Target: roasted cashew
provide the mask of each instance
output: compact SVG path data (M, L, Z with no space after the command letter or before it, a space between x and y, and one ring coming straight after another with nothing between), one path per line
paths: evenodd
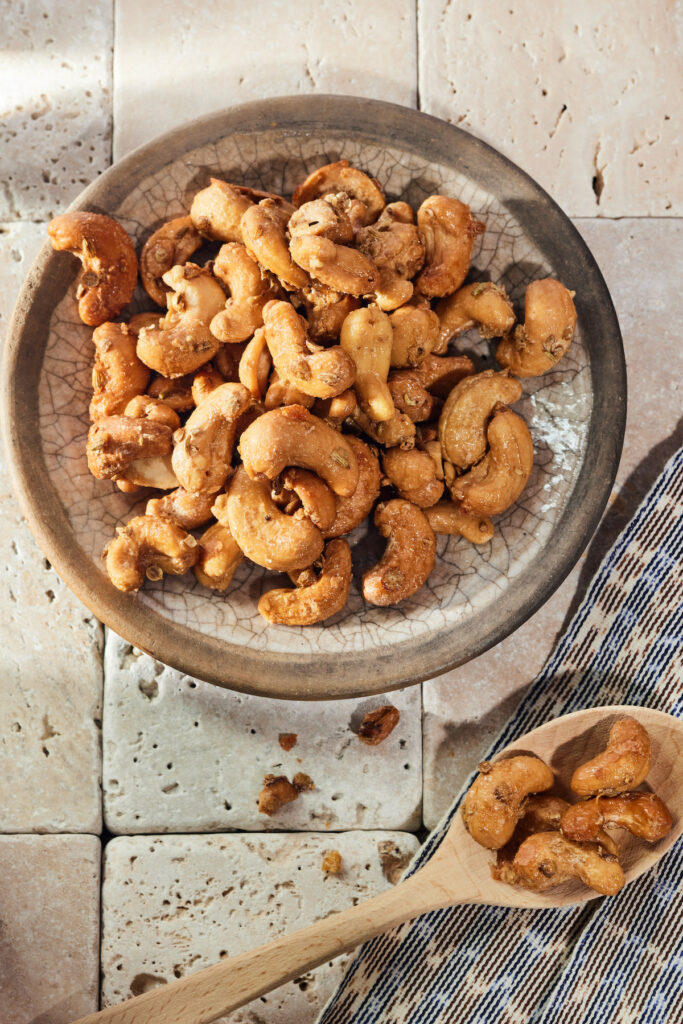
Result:
M313 396L306 394L289 381L283 380L274 368L271 374L263 405L267 411L287 405L301 405L308 409L312 407L315 401Z
M521 844L512 862L494 870L494 877L508 884L519 885L532 891L542 892L559 885L573 878L577 878L590 888L604 895L614 895L625 885L625 876L617 860L612 856L605 853L597 843L576 843L567 839L560 833L552 831L532 835Z
M216 522L203 533L198 542L198 557L193 571L199 583L213 590L222 591L228 587L237 568L245 557L224 523Z
M260 268L242 244L228 243L222 246L213 264L213 273L227 289L230 296L223 309L214 316L210 324L211 333L223 343L232 344L248 340L263 323L262 310L267 301L276 296L267 279L262 276Z
M338 427L349 417L353 414L357 406L357 401L354 389L348 389L339 395L326 399L316 399L312 409L315 415Z
M490 449L483 459L462 476L456 478L450 488L453 497L461 502L463 511L484 516L500 514L510 507L520 496L527 483L533 469L533 444L530 432L524 420L509 409L501 407L500 411L495 412L486 432Z
M497 851L496 867L492 872L499 880L513 860L521 844L532 835L543 832L560 832L562 816L570 806L566 801L559 797L543 793L528 797L524 803L521 816L518 822L511 840ZM618 856L618 847L606 832L599 830L596 834L595 839L603 855Z
M169 519L187 531L196 529L208 522L212 517L211 508L216 495L189 492L179 487L160 498L152 498L147 503L145 511L147 515Z
M215 369L212 363L206 363L196 371L192 376L192 387L191 389L192 397L195 407L200 405L203 401L219 387L226 382L220 372Z
M95 360L92 373L93 396L90 403L89 412L91 421L121 413L132 398L144 392L149 382L150 372L137 358L135 337L125 324L107 322L97 327L91 336L95 347Z
M474 374L474 364L468 356L443 356L428 354L417 368L424 387L437 396L445 399L461 380Z
M135 419L145 419L164 424L172 430L176 430L180 425L180 419L176 411L170 406L158 399L146 394L142 394L134 397L128 402L123 411L123 415Z
M425 513L431 526L435 533L442 534L458 535L475 544L485 544L492 539L494 532L493 524L490 519L484 516L468 514L451 501L442 501L427 509Z
M241 465L236 471L230 482L228 492L217 497L212 510L218 521L228 526L230 533L246 556L261 566L275 571L286 572L310 566L321 554L324 544L321 531L304 515L286 515L272 499L269 481L261 479L252 480Z
M245 470L253 478L263 475L272 480L289 465L312 470L338 495L347 496L352 495L358 482L359 471L354 452L345 437L301 406L293 405L266 412L247 428L241 438L239 448Z
M437 315L432 310L413 306L403 306L392 313L389 317L393 334L391 356L391 368L406 368L418 366L435 347L438 341L439 323Z
M288 245L286 232L289 215L286 209L274 200L265 200L257 205L253 205L245 212L241 224L243 240L249 254L265 269L275 275L288 291L304 288L311 283L307 273L293 262Z
M485 455L487 446L486 430L494 409L499 404L512 404L522 396L522 386L516 378L510 377L506 370L499 373L488 370L481 373L465 377L451 390L445 403L439 421L439 436L444 458L458 469L463 470L476 463Z
M297 506L302 508L304 515L324 532L330 528L335 521L337 501L333 492L316 474L298 467L293 467L284 471L276 481L271 492L275 500L289 513L290 509L286 504L288 499L294 499Z
M144 364L168 378L176 378L191 372L212 359L220 347L220 343L211 333L209 326L213 318L225 305L225 294L209 270L187 262L183 267L175 266L163 276L163 280L174 292L167 297L168 311L157 327L144 327L138 334L137 354Z
M392 348L392 327L388 316L374 305L353 311L346 317L341 331L340 346L351 358L355 366L355 390L362 410L374 421L381 422L392 419L395 411L391 393L387 385Z
M594 840L604 825L608 824L626 829L634 835L649 842L655 842L667 835L674 823L671 815L663 801L653 793L628 792L612 797L599 796L569 807L563 815L561 825L562 832L567 838L577 841Z
M525 323L515 328L514 332L503 338L496 349L496 359L501 366L508 368L518 376L525 378L538 376L551 370L569 349L575 331L577 316L571 293L558 281L549 278L532 282L527 288L525 298Z
M330 239L313 235L306 235L293 238L290 243L291 257L297 265L305 270L310 277L333 289L345 294L359 296L372 293L380 281L379 272L371 260L356 249L334 243Z
M184 265L201 246L202 239L198 231L194 228L191 217L183 215L164 224L152 234L143 246L140 257L140 275L143 286L148 294L159 306L166 307L167 290L162 279L164 274L177 265Z
M343 294L327 287L317 282L313 282L309 287L303 289L300 294L305 309L309 336L314 343L326 343L338 341L343 323L349 313L359 307L360 301L357 297Z
M348 244L354 241L354 228L347 211L350 198L343 193L336 195L328 195L305 203L295 210L288 222L288 231L291 238L303 235L319 235L339 244Z
M239 362L239 379L243 386L247 388L252 398L256 401L261 401L265 396L268 386L268 380L272 367L272 360L267 343L265 328L259 327L254 334L253 338L247 343Z
M353 493L345 497L337 497L335 518L331 525L322 532L325 539L338 537L348 534L365 520L379 494L380 488L380 475L379 462L376 451L356 437L350 435L345 438L355 455L359 471L358 483Z
M415 423L432 419L441 407L441 400L434 396L427 390L422 381L422 377L418 368L411 370L399 370L391 373L388 379L388 386L396 409L407 416Z
M115 318L131 300L137 282L138 262L132 240L120 224L108 216L84 211L75 211L58 216L51 221L47 229L53 249L69 251L80 259L83 267L79 276L76 294L80 319L86 324L95 327Z
M111 479L123 474L134 461L138 462L156 457L169 455L172 447L172 430L164 424L147 419L135 419L125 416L113 416L101 419L92 425L88 433L87 448L88 466L92 475L99 479Z
M205 238L216 241L241 243L243 240L240 225L243 214L254 204L253 199L243 189L218 179L210 178L210 185L195 194L190 211L191 220L198 232Z
M359 230L357 237L358 249L371 259L380 272L380 281L376 288L376 303L382 310L394 310L411 299L414 287L410 279L423 267L425 256L425 247L417 227L411 222L407 222L401 217L405 215L402 208L397 217L395 211L395 204L391 204L384 209L377 222Z
M460 334L476 326L481 337L486 339L501 337L511 330L515 322L514 310L503 288L491 282L481 282L463 286L454 293L439 301L435 308L440 324L438 346L434 351L444 353L447 349L449 342Z
M549 789L554 784L554 775L550 768L537 756L519 755L492 763L484 760L479 766L479 774L467 793L462 809L465 826L474 840L488 849L500 849L511 839L518 821L523 814L525 800L531 794Z
M634 718L625 718L616 722L610 730L606 749L601 753L575 770L570 783L572 790L582 797L589 797L601 794L612 795L634 788L644 781L651 767L652 755L651 743L647 731Z
M172 379L167 378L162 375L154 376L147 390L147 394L169 406L177 412L183 412L191 410L195 405L192 395L193 376L188 374L178 378Z
M469 270L474 240L484 229L484 225L473 218L469 207L456 199L433 194L423 202L417 212L417 221L426 249L426 264L416 281L416 287L423 294L430 297L443 297L455 291L462 285Z
M192 492L216 493L223 486L229 475L238 419L251 403L249 393L241 384L225 383L211 392L194 411L181 429L174 434L175 446L172 459L173 468L180 484L186 490Z
M127 592L139 590L145 579L160 580L164 574L182 575L195 563L198 554L197 541L178 525L167 519L144 515L133 518L125 527L118 529L116 538L104 550L106 570L112 582L117 589Z
M443 480L438 480L434 462L429 454L416 448L408 451L397 448L391 448L382 455L382 464L384 473L398 490L400 497L423 509L433 506L441 498L444 488Z
M327 398L340 394L353 384L355 376L355 366L352 358L337 345L311 353L306 334L306 324L289 302L271 301L264 306L263 314L268 346L279 376L288 381L301 391L314 397Z
M258 610L268 621L282 625L299 626L311 625L329 618L341 610L347 602L352 576L352 566L349 544L343 540L331 540L325 547L321 560L320 573L315 582L289 589L276 589L263 594L258 603Z
M396 499L376 506L374 524L388 541L384 554L378 563L363 575L363 596L370 604L385 606L396 604L415 593L426 581L434 566L436 545L434 533L421 509L406 500Z
M357 405L350 419L355 425L377 443L387 448L398 446L405 450L412 449L415 445L416 428L412 420L404 413L396 409L393 418L387 421L377 422L370 419Z
M127 326L129 330L137 338L142 327L157 327L164 315L162 312L144 312L133 315L128 321Z
M344 192L349 196L362 202L367 210L367 223L372 222L378 217L385 205L384 194L378 182L353 166L345 159L315 169L294 191L292 199L294 206L298 207L327 194Z

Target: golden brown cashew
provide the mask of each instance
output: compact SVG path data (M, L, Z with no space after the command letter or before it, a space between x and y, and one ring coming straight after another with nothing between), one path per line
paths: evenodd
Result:
M396 409L393 418L387 421L377 422L372 420L357 406L350 418L355 425L377 443L387 448L398 446L405 450L412 449L415 445L416 428L412 420L404 413Z
M345 437L301 406L293 405L266 412L247 428L241 438L239 447L245 470L253 479L261 475L273 480L288 465L313 470L337 495L348 496L353 493L358 482L359 471L354 452Z
M270 379L264 401L264 406L267 411L286 405L301 405L308 409L312 407L315 401L313 396L306 394L290 382L281 378L275 368L270 375Z
M357 238L358 249L371 259L380 272L381 281L376 288L376 302L382 310L394 310L411 299L414 288L410 279L423 267L425 256L425 247L417 227L411 222L406 222L402 207L408 204L389 204L375 223L359 230ZM397 216L395 206L401 207Z
M327 287L317 282L313 282L310 287L305 288L300 292L308 323L308 332L312 341L316 343L326 343L338 341L343 323L351 311L359 307L360 301L357 297L343 294Z
M463 470L476 463L485 455L487 445L486 430L494 409L499 404L512 404L522 396L522 386L516 378L510 377L506 370L499 373L488 370L481 373L465 377L451 391L444 405L439 421L439 438L445 459L459 469Z
M357 461L359 472L358 484L352 495L345 497L336 497L336 513L333 523L322 532L326 539L338 537L348 534L365 520L379 494L380 486L380 475L379 462L376 452L361 440L350 435L345 438L352 449Z
M294 237L290 243L290 251L292 258L297 265L305 270L310 277L341 293L357 296L368 294L374 291L379 282L379 273L373 262L356 249L336 244L327 238L312 235Z
M158 399L146 394L136 396L129 401L123 411L123 415L136 419L146 419L165 424L173 431L180 427L180 419L176 411L170 406Z
M494 532L493 524L490 519L484 516L474 515L466 513L451 501L443 501L436 504L426 510L427 518L435 533L440 534L460 535L472 543L477 544L485 544L492 539Z
M351 358L355 366L355 390L362 410L374 421L381 422L392 419L395 411L391 393L387 385L392 348L392 330L389 317L374 305L353 311L347 317L342 327L339 345Z
M172 433L170 428L164 424L145 419L134 419L124 416L104 417L92 425L88 433L87 450L88 466L92 475L99 479L111 479L124 473L133 461L149 459L170 454L172 443Z
M177 412L185 412L191 410L195 405L192 395L193 376L189 374L172 380L161 375L155 376L152 380L147 390L147 394L169 406Z
M574 843L557 832L545 832L530 836L521 844L511 864L493 870L494 877L508 884L518 885L536 892L542 892L559 885L573 878L577 878L590 888L604 895L614 895L625 885L625 876L617 860L604 852L597 843Z
M93 395L89 410L91 420L95 421L103 417L120 414L132 398L145 390L149 382L149 370L137 358L135 337L124 324L106 322L94 330L92 337L95 348L95 360L92 373Z
M427 390L422 381L422 377L418 368L413 370L399 370L391 373L388 379L388 386L396 409L407 416L415 423L432 419L437 413L441 406L441 400L434 396Z
M222 375L214 367L212 363L206 363L192 374L192 398L195 406L197 406L214 391L224 383L226 383Z
M252 338L245 347L239 362L239 379L243 386L247 388L252 398L257 401L263 400L267 391L268 381L272 366L272 359L268 348L265 329L259 326Z
M439 301L435 308L440 324L438 346L434 351L441 353L445 352L449 342L460 334L476 326L481 336L486 339L501 337L511 330L515 322L514 310L503 288L491 282L481 282L460 287L458 291Z
M189 417L183 428L174 434L175 447L173 453L172 464L179 483L189 492L215 493L222 487L229 475L238 419L251 403L249 393L241 384L225 383L210 393Z
M384 554L378 563L363 575L363 597L372 604L382 606L393 605L410 596L422 587L434 567L436 543L434 533L421 509L405 500L396 499L378 505L375 511L374 524L388 541Z
M484 225L472 218L469 207L456 199L433 195L426 199L418 209L417 220L426 248L426 265L416 281L416 286L421 293L430 297L443 297L455 291L462 285L470 266L474 240L484 229Z
M335 496L328 486L314 473L297 467L293 467L284 471L277 480L271 492L276 501L289 512L288 500L293 499L297 507L301 508L304 514L323 532L329 529L335 521L337 504Z
M198 542L198 557L193 571L199 583L213 590L222 591L228 588L237 568L244 559L244 555L232 536L227 526L223 523L216 522L207 529Z
M341 393L353 384L355 376L355 366L351 357L337 345L311 353L306 334L306 324L289 302L271 301L264 306L263 314L267 343L279 376L306 394L321 398L332 397Z
M488 426L487 437L490 449L483 459L462 476L456 478L451 486L452 496L461 502L463 511L484 516L489 516L502 513L518 499L527 483L533 469L533 444L530 432L524 420L509 409L503 407L495 413Z
M650 842L655 842L667 835L674 823L671 815L663 801L653 793L628 792L612 797L599 796L569 807L563 815L561 825L562 832L567 838L577 841L595 840L605 823L626 829L636 836Z
M343 540L332 540L326 546L321 560L320 573L316 581L290 589L276 589L263 594L258 603L258 610L268 621L282 625L299 626L311 625L329 618L343 608L348 598L352 576L352 567L349 544Z
M53 249L69 251L80 259L83 266L76 290L79 316L85 324L95 327L115 318L131 300L137 281L138 262L133 242L122 226L110 217L100 214L83 211L76 211L60 215L51 221L47 229Z
M529 795L549 789L554 783L553 772L539 757L525 755L519 755L492 763L484 760L479 766L479 774L467 793L462 809L465 826L474 840L488 849L498 849L504 846L511 838L524 809L524 802Z
M147 503L145 511L147 515L169 519L187 531L194 530L208 522L212 517L211 508L216 495L189 492L179 487L160 498L152 498Z
M311 283L308 275L294 263L290 255L286 233L289 214L283 206L274 200L265 200L257 205L253 205L245 212L241 224L243 240L249 254L264 268L276 276L287 290L294 290L306 287Z
M127 525L119 530L116 538L104 550L106 570L114 586L125 592L138 591L146 578L156 581L161 579L163 574L182 575L196 562L198 550L196 540L178 525L166 519L145 515L133 518Z
M324 544L321 532L308 518L300 514L286 515L272 499L269 481L251 479L241 465L232 477L227 494L218 495L212 510L218 521L229 527L232 536L246 556L261 566L275 571L286 572L310 566L321 554Z
M143 286L148 294L158 305L165 307L167 291L162 278L173 266L185 264L188 260L201 246L202 238L192 223L191 217L183 215L164 224L154 232L143 246L140 257L140 275Z
M243 214L254 204L252 198L241 189L233 185L215 178L210 178L210 185L196 193L191 206L190 215L192 222L201 235L209 240L228 242L243 242L240 226Z
M319 235L341 244L348 244L354 241L354 228L347 211L350 198L343 193L331 195L304 203L289 217L288 228L290 239L302 235Z
M550 278L532 282L527 288L525 298L525 323L515 328L514 332L503 338L496 349L496 359L501 366L509 368L515 374L523 378L539 376L551 370L569 349L575 331L577 316L571 293L559 281Z
M573 791L584 798L600 794L615 795L620 792L634 788L644 781L651 767L652 755L651 743L647 731L634 718L625 718L616 722L610 730L606 749L601 753L575 770L570 784Z
M214 316L210 325L211 333L223 343L232 344L248 340L263 323L262 311L264 306L275 294L267 279L263 278L260 268L242 244L229 243L222 246L213 264L213 273L226 287L230 296L223 309Z
M409 451L405 451L398 448L391 448L382 455L382 464L384 472L399 492L400 497L424 509L435 504L441 498L444 488L443 480L437 478L434 461L428 453L415 448Z
M372 222L378 217L385 205L384 194L378 182L353 166L346 160L341 160L318 168L311 173L302 184L295 189L292 199L294 206L298 207L327 194L344 192L349 196L362 202L367 207L367 222Z
M157 327L164 314L160 312L144 312L133 315L128 321L127 326L130 332L137 337L141 328L150 326Z
M138 336L137 353L143 363L168 378L174 378L186 375L212 359L220 347L220 343L211 333L209 326L213 318L225 304L224 292L208 270L190 262L181 267L176 265L162 277L174 292L167 297L168 312L157 328L147 327L141 329Z
M391 367L396 368L417 367L435 347L438 341L439 323L437 315L432 310L413 306L404 306L392 313L389 317L393 333L391 357Z

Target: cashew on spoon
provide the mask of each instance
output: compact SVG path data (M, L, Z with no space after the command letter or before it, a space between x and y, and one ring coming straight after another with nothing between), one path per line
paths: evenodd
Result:
M494 870L493 874L496 879L514 885L518 885L536 892L542 892L575 878L602 895L615 895L624 885L626 880L623 871L616 858L607 854L598 843L575 843L557 832L543 832L530 836L520 846L512 862Z
M182 575L195 563L198 554L197 541L178 525L167 519L144 515L133 518L126 526L119 529L116 538L110 542L104 552L107 572L114 586L123 591L137 591L146 579L159 580L165 574Z
M310 570L306 570L301 574L305 579L305 585L298 585L293 589L275 589L263 594L258 603L258 611L271 623L293 626L311 625L329 618L343 608L348 598L352 576L352 566L349 544L344 540L332 540L326 545L320 564L319 576L313 582L309 582Z
M649 773L652 762L652 747L647 731L634 718L624 718L616 722L610 730L607 745L604 751L575 770L570 783L572 790L580 796L589 797L601 794L612 795L635 788L643 782Z
M575 331L577 316L571 293L558 281L549 278L532 282L527 288L525 298L525 321L499 343L496 353L496 359L501 366L509 368L511 372L522 378L539 376L551 370L569 349Z
M606 824L626 829L636 836L650 842L655 842L667 835L673 826L672 816L663 801L653 793L635 792L627 792L612 797L600 796L568 807L561 820L561 830L567 838L577 841L594 840Z
M306 323L289 302L271 301L263 307L263 317L267 343L276 369L280 377L312 397L327 398L340 394L353 384L356 371L353 359L338 346L312 351L307 339Z
M483 459L462 476L456 478L451 485L452 496L461 502L464 512L488 517L504 512L518 499L527 484L533 468L533 444L530 432L524 420L505 406L493 414L487 430L489 450Z
M467 794L462 810L465 826L474 840L488 849L499 849L511 840L518 820L522 817L525 799L530 795L549 789L554 783L553 773L543 760L534 756L520 755L492 763L485 761L479 765L479 774Z
M363 576L363 596L371 604L383 606L393 605L415 593L426 581L434 566L436 545L434 532L422 510L401 498L377 505L373 521L383 537L387 538L387 545L381 560Z

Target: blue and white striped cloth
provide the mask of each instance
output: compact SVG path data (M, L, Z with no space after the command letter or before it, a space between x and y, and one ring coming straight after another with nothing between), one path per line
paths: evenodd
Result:
M321 1016L319 1024L605 1024L683 1024L683 842L679 842L654 868L613 898L559 910L524 910L473 906L445 909L408 923L364 946ZM683 716L683 451L673 457L636 514L604 560L568 630L518 710L490 752L491 757L518 736L558 716L584 708L614 704L642 705ZM430 858L457 810L471 777L451 810L426 843L410 872Z

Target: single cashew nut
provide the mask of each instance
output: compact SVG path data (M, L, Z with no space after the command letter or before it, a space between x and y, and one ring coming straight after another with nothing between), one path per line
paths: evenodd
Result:
M451 501L441 501L427 509L425 513L434 532L452 535L458 535L475 544L485 544L493 538L494 530L492 521L487 517L465 513Z
M373 521L380 532L388 541L384 554L378 563L363 575L363 597L372 604L383 606L393 605L410 596L422 587L434 567L436 546L435 535L422 510L408 501L399 498L377 505Z
M225 383L223 376L211 363L206 363L196 371L192 376L192 398L195 406L199 405L220 386Z
M79 316L85 324L95 327L115 318L131 300L137 281L138 263L132 239L120 224L108 216L84 211L75 211L60 215L51 221L47 229L53 249L69 251L80 259L83 266L76 290Z
M195 563L198 554L197 541L178 525L167 519L144 515L136 517L118 531L118 535L107 547L104 552L106 570L114 586L125 592L138 591L146 578L155 581L160 580L164 574L182 575Z
M374 305L350 312L341 329L340 346L351 358L355 366L355 390L362 410L374 421L381 422L393 419L395 409L387 381L390 365L393 335L389 317Z
M616 722L610 730L606 749L601 753L575 770L570 783L572 790L582 797L589 797L601 794L613 795L636 787L644 781L651 767L652 755L651 743L647 732L644 727L633 718L625 718Z
M361 440L352 436L346 436L346 440L354 452L359 470L358 484L352 495L344 497L337 497L335 517L331 525L322 531L325 539L338 537L348 534L365 520L372 508L380 490L380 475L379 462L376 452Z
M481 845L489 849L499 849L511 839L517 823L524 811L524 802L529 795L549 789L554 784L554 775L550 768L537 756L519 755L492 763L485 761L479 765L479 774L467 793L462 809L464 823L472 838Z
M255 401L260 401L264 399L268 386L268 380L272 367L272 359L268 348L265 329L259 326L253 337L247 344L239 361L239 379Z
M190 492L216 493L223 486L229 475L238 419L251 403L249 393L241 384L225 383L214 390L194 411L181 429L174 434L175 447L173 453L172 464L180 485Z
M148 501L145 509L146 515L165 518L169 519L187 531L194 530L207 523L212 517L211 508L216 495L189 492L179 487L169 493L159 498L153 498Z
M595 840L605 824L609 824L626 829L634 835L649 842L655 842L667 835L673 824L672 816L663 801L653 793L628 792L612 797L599 796L569 807L563 815L561 825L562 832L567 838L577 841Z
M292 199L295 208L327 194L343 192L364 204L367 209L367 223L372 222L379 216L385 205L384 194L378 182L353 166L346 160L341 160L315 169L295 190Z
M90 403L89 413L92 421L122 413L128 402L134 397L144 392L149 382L149 370L137 358L135 337L125 324L107 322L94 329L92 338L95 348L95 360L92 373L93 397Z
M440 324L438 346L434 351L441 353L445 352L450 341L462 333L476 326L481 337L486 339L501 337L511 330L515 322L514 310L505 290L492 282L481 282L462 286L454 293L438 302L435 309Z
M300 294L304 307L308 324L308 333L313 342L320 344L338 341L343 323L350 312L359 308L360 301L356 296L345 295L314 281L309 287L302 289Z
M294 405L266 412L247 428L241 438L239 448L245 470L252 479L262 475L269 479L275 478L285 467L294 466L312 470L338 495L347 496L353 493L358 482L359 471L354 452L347 439L323 421L314 416L301 406Z
M263 323L262 311L264 306L275 294L267 279L263 278L260 268L242 244L229 243L222 246L213 265L213 273L226 287L230 296L223 309L213 317L210 325L211 333L223 343L232 344L248 340Z
M510 377L507 371L499 373L490 370L464 378L452 389L444 405L439 421L439 438L445 459L460 470L466 469L481 459L486 454L487 442L486 431L494 409L499 404L507 405L517 401L522 396L522 386L516 378Z
M146 394L142 394L134 397L128 402L122 415L136 419L146 419L165 424L174 432L180 425L180 419L176 411L169 405L156 398Z
M301 508L305 516L324 532L330 528L335 521L337 504L335 496L328 486L314 473L297 467L293 467L284 471L276 481L271 491L275 501L289 513L291 504L297 506L291 508L294 512Z
M343 540L332 540L326 545L321 561L320 574L314 582L291 589L276 589L263 594L258 603L258 610L268 621L282 625L299 626L311 625L329 618L341 610L347 602L352 576L352 566L349 544Z
M98 479L111 479L123 474L132 462L170 454L172 446L172 430L164 424L147 419L135 419L125 416L113 416L103 418L94 423L89 430L87 444L87 455L89 471Z
M422 382L422 377L418 368L413 370L399 370L392 373L388 379L388 386L396 409L407 416L415 423L432 419L441 407L440 399L432 395L426 388Z
M429 454L416 448L406 452L398 448L391 448L382 455L382 465L385 474L397 489L400 497L424 509L434 505L441 498L444 488L443 481L438 479L434 462Z
M192 394L193 376L189 374L178 378L170 379L160 375L153 378L147 390L147 394L169 406L177 412L185 412L193 409L195 405Z
M312 407L315 401L313 396L306 394L290 382L280 377L277 370L273 369L265 396L264 405L267 411L288 405L301 405L308 409Z
M393 334L392 339L391 364L392 368L406 368L418 366L435 347L438 341L439 323L436 313L429 309L412 306L404 306L392 313L389 317Z
M167 290L162 279L164 274L177 265L184 265L201 246L202 238L194 227L190 216L182 216L174 219L164 224L154 232L143 246L140 257L140 275L143 286L148 294L158 305L165 307Z
M232 536L227 526L223 523L216 522L208 528L199 540L197 561L194 567L194 573L199 583L213 590L220 591L227 589L237 568L244 559L244 555Z
M427 297L442 297L455 291L462 285L470 267L473 245L476 238L484 229L484 225L472 218L469 207L456 199L433 195L426 199L418 209L417 222L425 244L426 252L425 268L416 280L416 288Z
M490 450L483 459L462 476L456 478L451 486L452 496L461 502L464 511L485 516L500 514L510 507L519 498L527 483L533 469L533 444L530 432L524 420L509 409L503 407L495 413L486 432Z
M354 228L347 211L350 198L343 193L336 195L328 195L305 203L295 210L288 222L288 231L291 239L303 235L317 235L328 238L336 243L347 244L354 241Z
M494 877L509 884L518 885L536 892L542 892L559 885L573 878L577 878L587 886L604 895L614 895L625 885L625 876L617 860L612 856L605 853L597 843L574 843L557 832L544 832L530 836L520 846L511 864L495 870Z
M310 277L332 289L348 295L359 296L371 293L379 282L379 272L372 262L356 249L336 244L327 238L312 235L294 237L290 243L290 253L296 264L308 273Z
M211 178L209 186L196 193L190 209L190 217L195 228L205 238L216 241L241 243L243 239L240 227L242 216L254 204L252 198L238 187L218 179Z
M496 358L499 364L522 378L539 376L551 370L569 349L575 331L577 316L571 293L558 281L548 278L532 282L527 288L525 298L525 323L515 328L514 332L503 338L496 349Z
M289 302L273 301L266 304L263 314L267 342L276 370L281 378L291 383L301 391L314 397L327 398L340 394L353 384L355 376L355 365L351 357L337 345L311 353L307 339L305 322Z
M264 268L276 276L287 290L302 289L310 284L309 276L294 262L290 254L286 233L289 213L282 205L273 200L265 200L256 205L252 205L244 214L241 224L243 240L249 254Z

